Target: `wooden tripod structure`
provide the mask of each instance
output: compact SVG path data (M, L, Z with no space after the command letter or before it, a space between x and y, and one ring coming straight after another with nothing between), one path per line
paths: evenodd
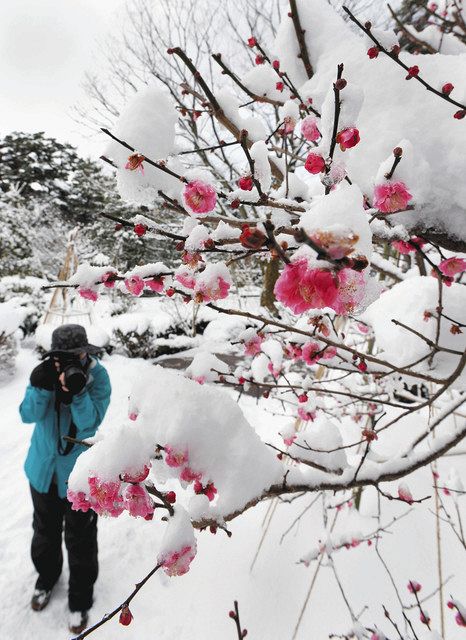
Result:
M76 295L74 289L65 287L60 287L55 289L47 309L45 312L40 324L44 324L59 325L71 322L87 326L92 325L92 316L90 308L86 302L81 297ZM78 260L75 243L78 230L74 229L69 233L67 243L66 253L64 262L58 274L58 281L66 281L76 272L78 265Z

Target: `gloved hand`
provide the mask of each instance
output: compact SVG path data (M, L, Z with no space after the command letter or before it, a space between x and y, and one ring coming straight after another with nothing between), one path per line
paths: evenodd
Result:
M58 373L52 360L49 359L44 361L34 368L30 376L30 384L35 387L51 391L53 391L56 387L58 379Z

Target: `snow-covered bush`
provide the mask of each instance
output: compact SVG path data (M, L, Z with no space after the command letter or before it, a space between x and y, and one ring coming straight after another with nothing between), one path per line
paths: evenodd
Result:
M170 575L185 574L196 553L195 529L228 530L228 523L263 500L320 492L346 503L372 486L381 498L412 504L422 501L403 479L452 450L466 437L466 425L454 415L464 401L464 283L466 239L464 221L466 194L463 165L466 114L464 77L465 53L414 56L401 50L395 33L374 28L348 12L348 23L324 0L290 2L273 42L261 42L253 33L247 41L254 58L249 72L236 75L233 57L212 56L228 81L217 88L180 47L168 48L177 65L186 67L189 78L169 94L159 84L143 88L122 111L109 138L104 157L115 165L120 196L146 207L162 205L173 213L176 223L169 226L147 212L123 224L137 236L174 245L178 256L174 261L140 264L125 271L114 266L82 265L68 283L84 298L96 301L104 288L143 299L144 293L217 314L205 341L182 376L148 366L134 384L126 417L80 457L69 481L69 498L75 508L118 517L123 511L150 520L159 508L168 520L166 539L156 565ZM232 264L245 266L245 259L275 265L275 302L264 309L233 303ZM288 422L272 421L263 442L223 386L254 394ZM231 367L215 354L222 316L241 319L223 331L243 354ZM324 554L331 565L334 551L358 545L359 537L333 539L328 531L328 541L302 555L305 566ZM379 638L370 619L365 626L352 614L352 629L342 637ZM193 148L181 149L186 137L176 135L187 119L198 132ZM160 488L168 477L177 486L177 493ZM403 429L402 442L392 440L397 428ZM381 487L401 479L394 492ZM372 538L378 539L385 531L381 524ZM422 624L430 624L419 603ZM141 335L150 330L150 322L141 326ZM463 621L461 604L452 604ZM132 338L140 331L128 326ZM410 392L422 386L423 395Z
M2 383L12 376L15 368L15 358L17 354L17 341L15 334L23 319L25 314L24 309L18 306L15 300L8 300L10 301L0 303L0 383Z
M20 326L23 336L33 335L36 329L41 316L45 308L47 300L47 296L42 288L46 281L30 276L23 277L11 276L6 276L0 279L0 303L12 300L25 311Z

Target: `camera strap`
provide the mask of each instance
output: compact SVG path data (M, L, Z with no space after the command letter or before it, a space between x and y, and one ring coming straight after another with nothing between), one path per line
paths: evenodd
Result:
M74 443L68 441L64 447L61 433L60 416L61 403L59 398L55 393L55 409L57 417L57 430L58 434L57 441L57 448L59 455L65 456L69 454L73 448ZM72 438L76 438L77 432L76 424L71 419L69 430L67 435Z

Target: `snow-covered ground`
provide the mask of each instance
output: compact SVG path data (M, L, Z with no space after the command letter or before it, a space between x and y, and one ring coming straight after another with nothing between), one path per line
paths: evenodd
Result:
M174 640L222 640L236 637L235 625L228 615L235 598L239 601L241 621L252 640L292 640L295 627L315 574L317 561L308 568L296 562L316 545L323 530L320 499L280 543L283 534L295 518L315 497L307 494L291 503L265 503L251 510L229 524L233 535L230 539L221 531L215 536L208 532L198 534L198 553L187 575L171 579L158 572L130 605L135 618L130 627L121 627L115 618L94 633L95 639ZM66 622L67 571L66 566L47 609L39 613L32 612L29 603L35 579L35 572L29 554L32 514L28 485L22 468L32 428L19 422L18 407L37 356L28 349L20 349L15 378L0 388L1 425L0 452L0 595L0 638L7 640L61 640L69 637ZM156 516L151 523L124 515L117 519L101 519L99 525L100 570L90 622L94 622L125 599L135 585L155 564L159 543L165 526ZM394 515L412 511L381 538L379 549L382 557L389 565L403 602L411 605L413 598L406 589L407 580L417 580L423 585L422 596L435 589L437 582L437 563L433 499L413 507L384 500L382 524L390 522ZM397 595L373 545L364 544L334 554L335 567L345 593L351 593L350 604L357 616L366 607L360 621L368 627L378 623L390 638L394 634L383 617L382 603L403 626ZM296 636L297 640L320 640L332 633L345 633L352 627L351 618L331 568L325 561L320 568ZM112 355L103 361L110 374L113 388L112 401L102 429L121 419L127 413L127 399L132 381L142 362ZM443 577L453 576L445 587L444 601L452 594L464 601L466 564L458 542L446 525L442 525ZM335 531L373 531L378 494L366 488L361 507L362 517L353 509L344 508L339 512ZM280 419L265 412L252 397L242 396L241 407L262 438L275 438L280 426ZM433 494L430 469L423 469L407 480L415 497ZM454 622L452 613L445 608L448 639L460 638L464 632ZM455 466L461 473L464 457L445 458L440 464L440 474L446 476L450 467ZM438 598L437 594L425 604L435 628L439 629ZM409 614L420 638L429 638L414 609ZM251 564L266 530L253 570ZM383 490L396 492L395 487L385 486ZM330 511L330 523L336 513Z

